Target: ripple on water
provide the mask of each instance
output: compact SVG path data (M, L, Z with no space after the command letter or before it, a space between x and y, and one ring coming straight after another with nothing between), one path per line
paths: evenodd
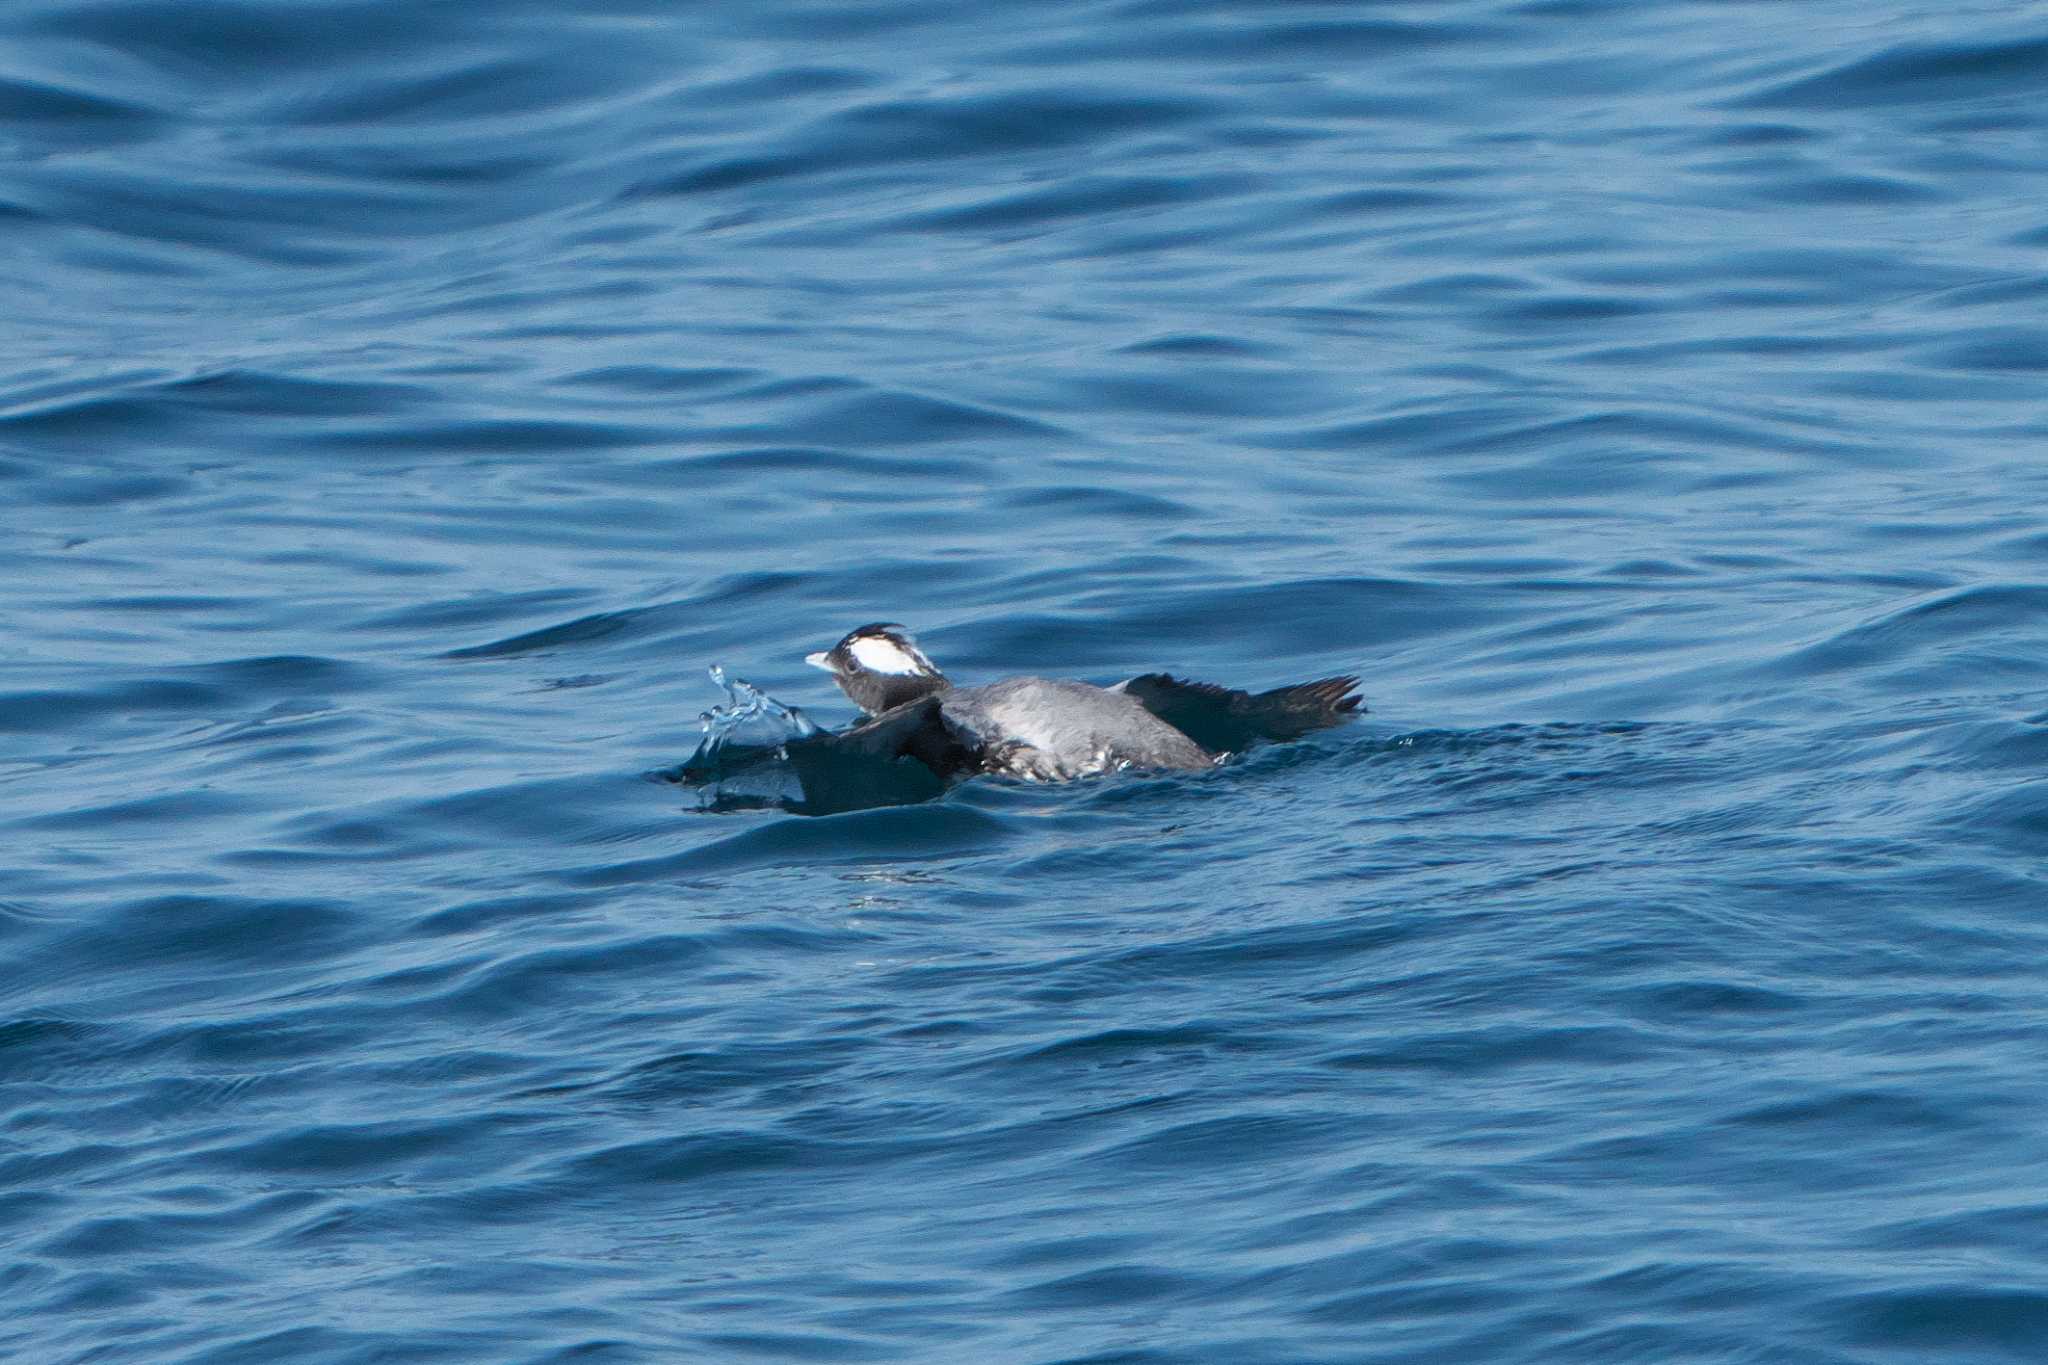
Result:
M2048 588L2017 584L1986 584L1936 593L1867 621L1859 622L1788 656L1776 667L1801 676L1854 670L1862 677L1903 695L1920 695L1935 679L1966 658L1976 686L2022 685L2039 676L2044 657L2029 626L2034 614L2048 608Z
M2016 83L2048 74L2048 38L2028 37L1987 42L1915 43L1901 44L1806 77L1772 86L1741 101L1748 107L1781 107L1832 110L1874 105L1944 104L1957 100L2012 97Z

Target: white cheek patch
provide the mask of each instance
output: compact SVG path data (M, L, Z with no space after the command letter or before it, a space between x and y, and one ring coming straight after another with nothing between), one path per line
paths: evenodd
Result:
M864 668L873 672L909 676L927 676L937 671L913 644L907 648L893 640L875 636L864 636L851 642L849 650L855 660Z

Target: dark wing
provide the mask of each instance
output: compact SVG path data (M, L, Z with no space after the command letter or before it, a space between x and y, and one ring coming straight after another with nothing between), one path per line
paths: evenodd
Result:
M1138 676L1118 686L1156 716L1184 733L1211 753L1240 751L1258 740L1290 740L1319 729L1334 726L1365 710L1353 676L1340 676L1254 693L1157 673Z
M835 744L842 750L875 757L913 757L943 779L979 767L979 753L969 742L969 738L947 723L937 695L927 695L890 709L834 737Z
M801 785L803 813L822 814L923 801L941 794L953 778L979 770L979 753L948 725L934 695L900 705L840 733L822 732L785 745L786 756Z

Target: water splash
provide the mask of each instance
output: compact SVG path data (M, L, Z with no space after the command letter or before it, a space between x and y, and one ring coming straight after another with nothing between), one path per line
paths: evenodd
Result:
M700 809L709 812L774 809L813 816L928 801L945 791L946 782L917 760L838 743L840 737L815 725L799 709L782 703L715 664L707 671L727 695L727 701L702 713L703 737L694 753L679 766L654 775L666 780L700 789Z
M704 734L696 750L680 766L662 775L672 780L703 788L705 806L724 809L748 805L779 805L801 796L801 788L789 766L788 745L823 733L800 709L780 702L740 677L729 676L721 664L708 667L709 677L726 693L727 701L703 711L699 719Z
M747 726L759 722L781 729L777 742L807 738L821 732L798 708L781 703L743 679L728 677L722 665L714 664L707 669L711 679L727 693L729 704L708 709L700 717L706 736L704 743L722 745L730 743L734 735Z

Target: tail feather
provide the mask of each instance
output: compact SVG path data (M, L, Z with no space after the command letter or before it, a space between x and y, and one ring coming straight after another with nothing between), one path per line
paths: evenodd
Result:
M1206 750L1216 753L1240 750L1259 740L1288 740L1342 723L1366 709L1355 690L1359 679L1348 674L1277 688L1255 694L1214 684L1182 680L1163 673L1136 677L1120 686L1155 715L1187 734Z
M1362 698L1356 692L1359 680L1355 675L1342 675L1273 689L1256 695L1251 700L1262 709L1274 709L1326 716L1330 725L1347 716L1364 710Z

